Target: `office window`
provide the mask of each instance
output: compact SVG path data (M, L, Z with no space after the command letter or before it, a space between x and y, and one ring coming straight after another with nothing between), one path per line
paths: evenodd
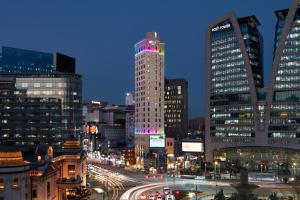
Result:
M47 196L50 196L50 182L47 182Z
M37 198L37 191L38 190L34 189L32 191L32 198Z

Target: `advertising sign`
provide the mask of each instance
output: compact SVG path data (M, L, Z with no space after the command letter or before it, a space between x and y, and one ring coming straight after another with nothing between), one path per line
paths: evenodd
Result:
M150 147L165 147L165 136L163 135L150 135Z
M202 142L182 142L182 151L185 152L204 152L204 146Z

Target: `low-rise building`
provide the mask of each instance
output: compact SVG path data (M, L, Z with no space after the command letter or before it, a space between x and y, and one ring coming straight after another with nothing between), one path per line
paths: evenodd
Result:
M40 145L35 149L11 147L4 146L0 147L0 200L41 200L66 200L68 195L71 195L74 189L86 185L86 161L85 156L78 141L74 139L69 139L64 143L62 152L59 155L53 156L53 148L48 145Z

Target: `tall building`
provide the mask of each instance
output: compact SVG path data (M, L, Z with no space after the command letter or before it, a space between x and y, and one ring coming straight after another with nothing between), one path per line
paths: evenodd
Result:
M277 147L283 147L287 148L300 149L300 129L299 125L300 121L300 64L299 60L300 58L300 50L299 46L300 42L300 1L298 0L293 2L289 9L280 10L275 12L277 19L275 30L274 53L273 66L270 84L267 93L267 104L269 105L266 110L266 121L270 122L266 125L267 129L268 144Z
M43 59L38 59L42 53L30 51L27 55L27 50L17 50L13 49L12 52L18 52L15 59L6 55L7 53L2 54L2 60L4 59L7 64L5 68L6 72L0 73L0 130L1 144L10 143L17 145L27 145L31 146L45 143L53 145L56 151L61 147L65 139L73 135L79 135L82 123L82 83L81 76L74 73L66 73L55 71L43 70L48 69L47 62ZM60 69L64 69L69 72L75 69L75 62L73 58L61 54L53 57L58 57L55 65ZM31 66L36 66L37 71L35 72L25 67L31 62ZM19 63L17 68L12 62ZM65 63L65 67L61 65Z
M164 44L160 40L159 34L156 32L148 32L145 39L135 44L135 145L137 158L142 160L148 153L151 147L156 148L156 143L151 146L150 138L154 138L158 137L162 140L164 140L164 72Z
M262 38L258 30L259 22L255 16L251 16L242 18L237 18L231 13L222 17L210 24L207 32L206 49L206 119L206 151L208 160L212 160L213 150L215 149L238 146L247 146L255 144L255 137L259 132L259 122L257 93L263 86L263 67Z
M261 37L257 30L258 20L254 17L236 19L233 14L226 15L210 25L207 34L207 49L206 66L207 74L206 129L206 155L208 161L218 160L231 162L237 160L250 170L273 170L275 173L277 169L288 171L294 175L299 172L300 158L300 131L299 127L300 119L300 67L299 63L300 55L299 45L300 41L300 0L293 0L291 8L276 11L277 22L275 28L274 49L272 71L270 83L267 88L263 88L262 68Z
M184 79L165 79L165 115L164 113L165 119L165 132L167 137L172 137L176 139L180 139L184 137L188 130L188 82Z
M2 47L2 51L0 54L0 73L9 74L47 74L56 72L67 73L75 73L75 59L71 57L64 55L60 53L49 53L29 50L9 47Z
M134 94L131 92L127 92L125 95L125 105L134 105L135 101L134 100Z

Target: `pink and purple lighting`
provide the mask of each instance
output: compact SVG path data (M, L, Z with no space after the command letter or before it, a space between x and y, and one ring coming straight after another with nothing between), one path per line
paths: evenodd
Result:
M135 134L143 134L147 135L156 134L164 134L164 133L163 129L159 128L161 129L149 128L135 128Z

